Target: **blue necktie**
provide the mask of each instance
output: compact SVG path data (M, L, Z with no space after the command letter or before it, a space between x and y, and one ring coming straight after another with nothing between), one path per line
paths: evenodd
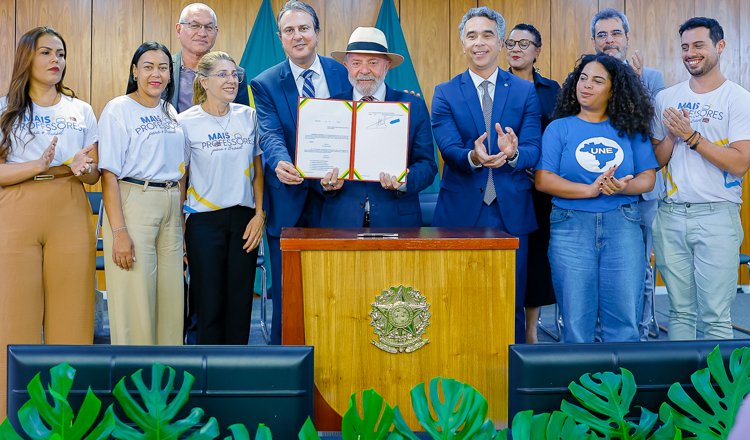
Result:
M313 71L309 69L303 72L302 75L304 78L304 82L302 90L302 97L311 98L315 98L315 91L314 86L312 80Z

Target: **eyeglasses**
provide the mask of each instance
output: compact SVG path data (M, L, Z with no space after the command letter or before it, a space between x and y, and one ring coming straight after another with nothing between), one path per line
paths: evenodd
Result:
M198 32L201 28L205 28L206 32L212 33L218 29L213 23L203 25L194 21L189 23L185 22L181 22L178 24L188 27L192 31Z
M221 73L213 74L209 74L209 76L215 76L219 78L224 82L226 82L230 80L230 78L234 79L240 82L243 80L244 76L244 72L234 72L230 74L231 73L223 72L219 72Z
M624 35L624 31L620 30L614 30L609 33L604 31L598 32L595 37L599 40L605 40L610 36L615 39L620 37Z
M511 50L518 44L521 50L525 50L526 49L531 45L538 46L533 41L526 39L518 40L518 41L510 39L505 40L506 47Z

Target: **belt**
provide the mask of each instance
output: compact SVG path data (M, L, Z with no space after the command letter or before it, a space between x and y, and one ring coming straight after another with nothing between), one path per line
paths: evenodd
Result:
M36 181L53 180L59 178L69 177L74 175L74 173L72 172L63 172L65 173L55 174L40 174L26 180L27 181Z
M137 179L129 177L124 177L126 178L121 179L122 181L138 185L143 185L147 187L151 186L153 187L169 189L178 185L178 181L155 182Z

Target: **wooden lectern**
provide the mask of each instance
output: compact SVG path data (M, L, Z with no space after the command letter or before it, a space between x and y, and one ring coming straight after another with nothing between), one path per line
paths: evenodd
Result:
M350 395L372 387L392 406L398 405L406 421L413 430L421 430L412 409L410 391L416 385L438 376L455 379L470 384L482 393L489 403L489 417L497 424L507 424L508 381L508 345L514 343L515 256L519 239L491 228L350 228L326 229L284 228L281 239L283 287L282 340L283 345L311 345L315 347L315 427L322 431L340 431L342 415L348 410ZM429 341L414 351L393 353L382 350L372 322L378 317L372 305L384 291L401 285L415 289L424 299L419 318L430 321L420 339ZM396 238L357 237L362 233L398 233ZM387 318L398 326L401 315Z

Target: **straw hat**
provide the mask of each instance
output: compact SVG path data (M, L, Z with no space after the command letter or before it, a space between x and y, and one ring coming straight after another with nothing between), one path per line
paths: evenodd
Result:
M343 51L335 51L331 52L331 57L343 64L347 53L364 53L379 54L387 56L391 62L390 69L394 68L403 62L404 57L398 54L388 52L386 37L382 31L373 27L358 27L351 34L348 44L347 49Z

